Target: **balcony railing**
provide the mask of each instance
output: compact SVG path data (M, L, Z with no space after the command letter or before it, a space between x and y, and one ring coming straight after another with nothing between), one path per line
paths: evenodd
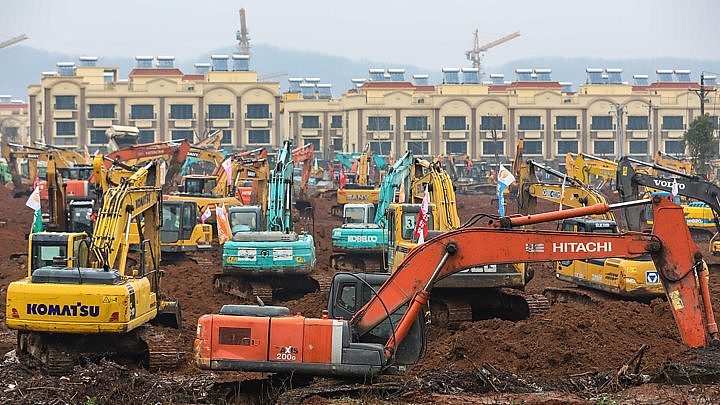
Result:
M53 107L56 110L76 110L78 109L77 104L67 105L62 105L54 104Z
M390 127L385 127L381 128L379 127L371 128L371 126L370 125L366 125L366 131L369 132L376 132L389 131L393 131L394 129L394 125L390 125Z
M443 123L442 130L445 131L466 131L470 129L468 124L465 125L465 128L455 127L449 128L445 125Z
M191 115L187 116L183 115L173 116L172 112L168 114L168 119L175 120L192 120L196 119L196 113L192 113Z
M426 131L431 131L431 125L429 124L422 128L408 128L408 126L406 124L403 128L404 131L421 131L419 132Z
M252 117L247 113L245 113L245 118L246 120L255 119L272 119L273 115L272 112L269 112L267 116L252 116Z
M132 120L153 120L157 119L157 113L153 113L150 117L144 116L135 116L131 114L130 113L129 119Z

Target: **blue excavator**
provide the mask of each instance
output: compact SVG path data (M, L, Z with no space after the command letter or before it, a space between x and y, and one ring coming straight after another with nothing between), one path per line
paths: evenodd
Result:
M371 203L348 203L343 206L343 226L333 229L332 236L333 253L331 257L331 266L340 271L349 271L378 272L384 270L384 255L387 249L388 237L385 212L391 203L396 202L396 196L400 191L401 185L405 183L405 190L410 190L409 177L414 158L411 152L407 152L404 156L395 162L384 176L379 189L379 197L377 206Z
M314 239L307 231L307 226L302 232L296 233L291 214L293 187L293 156L292 141L286 140L282 148L278 151L275 165L271 172L267 195L267 207L264 220L266 230L254 230L234 233L233 238L224 244L222 273L215 276L215 287L220 290L229 294L249 298L256 297L265 302L270 302L274 293L281 292L285 294L300 294L317 290L320 284L309 276L315 266L316 258Z

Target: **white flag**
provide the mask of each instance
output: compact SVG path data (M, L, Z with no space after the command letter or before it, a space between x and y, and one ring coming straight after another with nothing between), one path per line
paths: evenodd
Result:
M39 191L40 193L39 187L36 187L26 202L26 206L27 206L35 211L38 211L41 207L40 196Z
M676 178L673 178L673 182L671 186L671 190L669 198L671 201L675 199L674 198L678 196L679 192L679 186L676 180Z
M414 232L418 239L418 244L424 243L425 237L429 231L429 194L428 189L426 184L426 186L423 199L421 205L420 211L416 220Z
M232 158L227 158L226 160L222 162L222 166L225 171L227 180L227 184L228 186L232 185L232 180L233 182L232 175Z

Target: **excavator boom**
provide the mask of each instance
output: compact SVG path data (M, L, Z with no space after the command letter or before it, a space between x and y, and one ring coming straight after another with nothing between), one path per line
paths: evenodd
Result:
M650 253L657 265L684 342L691 347L705 346L707 341L703 324L702 302L696 277L686 277L690 272L697 271L701 257L694 244L685 223L682 208L669 201L658 199L654 203L657 221L652 235L640 233L608 234L558 232L554 231L501 230L490 228L465 228L445 233L412 250L395 273L391 275L378 292L351 320L355 333L361 336L382 322L387 316L428 290L440 279L468 268L485 265L512 262L532 262L616 257L635 258ZM591 206L523 217L502 218L501 225L513 227L587 215L597 215L609 210L610 206L599 204ZM398 325L396 331L408 330L417 315L408 310ZM395 347L403 339L396 334L387 345ZM434 269L429 263L436 263L443 257L444 264Z

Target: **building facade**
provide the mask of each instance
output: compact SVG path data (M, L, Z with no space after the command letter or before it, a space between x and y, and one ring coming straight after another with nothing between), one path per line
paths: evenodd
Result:
M441 154L469 155L473 160L504 160L513 156L517 140L524 139L524 156L552 162L563 162L566 153L579 151L609 158L628 155L647 160L658 150L673 154L683 154L682 137L690 122L700 114L700 100L693 90L699 90L699 84L691 82L689 71L657 71L657 82L648 83L647 76L635 75L633 84L622 82L621 69L587 69L588 81L575 92L569 83L551 81L549 69L516 69L516 80L507 83L502 75L491 75L491 82L479 82L477 69L443 69L443 84L427 85L427 75L415 75L413 81L405 80L402 69L370 69L370 80L354 80L356 87L338 98L320 96L320 90L313 94L301 86L284 94L283 133L293 134L296 142L311 142L324 153L360 151L367 143L375 153L397 155L411 149L416 155L433 156ZM706 101L705 108L717 130L720 104L716 96ZM716 87L714 77L706 77L705 87Z
M570 83L552 81L550 69L517 69L514 81L505 81L504 75L492 74L489 82L481 81L476 68L444 68L442 84L430 85L426 74L406 79L404 69L370 69L368 79L353 79L353 88L335 98L330 85L321 83L319 78L289 78L289 90L281 95L278 82L259 81L256 72L249 70L248 55L213 55L210 63L197 63L193 74L186 74L174 66L174 57L136 56L136 66L124 80L117 68L98 66L96 57L81 57L78 67L73 63L59 63L55 72L45 72L39 84L29 86L29 141L40 140L54 145L99 148L108 144L104 131L112 125L131 125L140 128L141 142L199 139L194 135L222 129L226 148L238 150L260 147L278 148L284 138L292 138L296 144L312 143L321 159L339 152L359 152L367 143L375 153L396 156L410 150L423 157L444 154L468 155L474 160L506 160L513 155L517 141L523 138L526 157L561 163L568 152L583 152L609 158L628 155L647 160L658 150L673 154L683 154L682 137L690 122L700 114L699 84L691 81L689 70L658 70L656 80L650 84L646 75L633 75L633 84L623 81L621 69L586 69L587 81L574 90ZM719 100L716 95L707 99L705 109L718 129ZM715 77L705 76L705 87L716 88Z
M22 144L29 144L29 121L28 104L22 100L14 99L9 95L0 95L0 141Z
M278 82L259 82L256 72L249 70L247 55L212 55L212 63L198 63L194 74L185 74L174 66L174 57L137 56L135 67L124 80L119 78L118 68L97 66L97 57L82 57L78 67L73 63L58 63L57 71L44 73L40 84L29 86L30 138L61 146L88 146L102 149L109 142L104 132L112 125L128 125L140 128L140 142L170 141L188 139L193 142L206 132L223 131L223 144L229 148L271 147L280 143L280 95Z

